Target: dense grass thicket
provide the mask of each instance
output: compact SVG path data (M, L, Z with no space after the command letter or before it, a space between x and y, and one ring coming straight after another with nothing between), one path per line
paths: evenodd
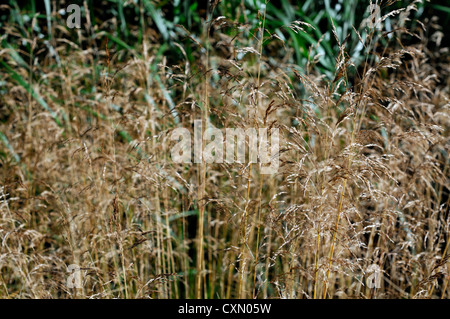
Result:
M148 0L56 1L5 1L0 7L0 298L450 298L449 148L450 62L448 43L449 8L432 1L281 0L163 1ZM175 163L171 157L173 129L185 128L194 134L194 120L201 120L204 128L276 128L280 131L279 168L273 175L262 175L260 163ZM81 5L81 29L67 27L68 4ZM69 286L73 279L80 280L78 288Z

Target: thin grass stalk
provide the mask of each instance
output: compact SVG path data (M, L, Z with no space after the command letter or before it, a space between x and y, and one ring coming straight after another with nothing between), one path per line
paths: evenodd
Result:
M247 239L247 227L248 209L250 198L251 180L252 162L249 162L248 175L246 203L244 211L244 223L241 235L241 248L242 260L240 260L240 275L239 288L238 299L241 299L242 287L242 282L244 278L244 274L247 260L246 248L249 249ZM261 36L259 46L259 53L257 77L256 95L254 109L254 127L258 128L258 117L259 95L260 85L261 63L263 43L264 37L265 27L266 9L268 1L266 1L264 6L263 21L262 20ZM259 193L261 193L262 183L260 181L260 188ZM253 154L249 154L249 158L251 158ZM260 174L260 180L262 177Z
M206 180L206 164L203 153L205 142L204 136L205 136L206 125L208 125L209 107L208 85L209 77L209 49L211 20L210 20L207 28L206 59L204 95L204 109L202 115L202 146L200 178L200 195L198 199L199 211L199 223L198 227L199 231L197 260L197 275L196 298L200 299L202 295L202 285L204 265L204 254L203 250L204 234L204 225L205 221L204 218L206 202L205 196ZM210 16L207 12L207 20L212 19L212 15Z

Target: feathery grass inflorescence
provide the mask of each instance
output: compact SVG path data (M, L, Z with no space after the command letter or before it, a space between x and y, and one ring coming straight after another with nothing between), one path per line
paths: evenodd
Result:
M364 13L354 0L335 7L328 1L307 1L300 6L284 1L280 8L269 1L212 1L211 6L173 4L173 20L164 4L148 0L136 2L104 1L115 7L102 12L86 2L81 29L68 29L59 9L48 6L40 16L37 6L20 8L14 0L0 7L10 17L0 19L0 177L0 297L17 298L449 298L449 214L449 61L438 19L419 14L430 7L421 1L366 1L372 11ZM262 175L261 164L220 162L176 163L171 157L171 132L184 127L194 136L194 121L200 119L203 134L207 128L276 128L280 131L279 170L273 175ZM68 265L78 266L81 289L68 287Z

